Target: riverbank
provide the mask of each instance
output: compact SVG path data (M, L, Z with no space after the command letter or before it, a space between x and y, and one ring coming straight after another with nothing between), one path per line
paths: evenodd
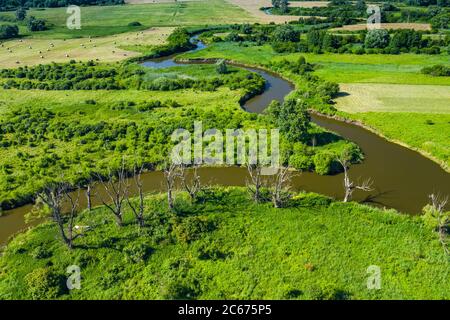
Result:
M70 299L263 299L450 299L449 287L442 285L449 276L448 260L435 234L423 224L420 218L402 215L392 210L382 210L354 203L339 203L321 195L301 193L294 196L286 208L274 209L270 203L254 204L244 188L212 188L199 203L192 203L184 193L176 193L176 213L169 212L164 194L147 196L145 215L147 225L144 230L138 230L132 214L127 208L124 227L120 228L114 224L112 214L103 207L79 214L74 224L92 227L84 236L76 240L74 250L69 251L57 237L57 228L51 223L44 224L16 237L9 245L0 261L0 299L32 299L45 298ZM66 266L74 264L81 268L82 278L81 289L69 292L53 279L65 278ZM378 266L381 271L381 290L371 290L367 288L369 266Z

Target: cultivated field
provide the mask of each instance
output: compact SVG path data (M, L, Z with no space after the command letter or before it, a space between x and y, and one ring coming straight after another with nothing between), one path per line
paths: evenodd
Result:
M450 113L450 86L416 85L382 84L365 84L354 83L350 84L340 84L341 91L344 95L336 99L336 107L340 110L351 113L368 112L408 112L431 113Z
M81 7L81 30L69 30L66 26L67 15L66 8L36 9L30 9L27 15L45 19L52 26L50 30L41 32L33 32L31 36L52 39L63 39L93 36L103 36L134 31L140 31L154 27L189 26L242 23L246 22L253 23L259 20L242 9L223 0L196 1L149 4L123 5L119 6L99 6ZM0 13L0 16L14 17L14 12ZM133 22L138 22L143 26L137 27L129 26ZM30 35L23 26L20 34Z
M297 21L301 16L279 15L271 15L267 14L260 10L261 7L272 7L271 0L225 0L228 2L236 6L240 7L249 13L260 22L265 23L275 22L276 23L283 23L291 21Z
M63 40L32 39L14 40L2 43L0 50L0 68L8 68L27 65L33 65L54 62L67 62L73 59L78 61L97 60L107 62L119 61L130 57L139 55L139 53L121 49L122 46L141 45L150 46L164 43L168 35L172 32L173 28L169 27L165 28L153 28L143 31L89 39L84 38Z
M430 24L426 23L381 23L381 28L384 29L404 29L425 30L431 30L431 28ZM355 25L346 25L342 27L331 29L333 31L356 31L363 30L367 29L367 24L357 24Z

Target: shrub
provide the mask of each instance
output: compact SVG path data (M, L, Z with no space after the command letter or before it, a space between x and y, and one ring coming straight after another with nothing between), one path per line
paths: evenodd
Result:
M0 28L0 39L7 39L17 37L19 33L19 30L17 26L15 25L1 25Z
M434 76L450 76L450 67L448 67L444 65L433 65L435 66L426 67L421 70L422 73L424 74L428 74Z
M366 35L365 40L365 47L368 48L386 48L389 43L389 34L387 30L381 29L375 29L373 30L369 30Z
M135 263L142 262L146 260L153 250L150 246L145 243L131 243L123 249L125 256L126 261L129 262Z
M62 288L61 281L60 277L53 272L50 268L46 267L47 268L39 268L35 269L31 272L25 276L25 281L27 285L28 292L31 298L35 300L49 299L53 299L59 296L62 292Z
M177 240L184 243L188 243L195 240L199 239L204 233L212 231L215 229L216 225L214 221L212 221L206 217L200 217L188 217L183 219L181 223L177 224L174 229L175 237L176 235Z
M128 26L133 27L143 26L142 25L140 22L134 21L135 22L130 22L128 25Z
M332 165L335 157L332 153L328 152L324 151L326 152L320 152L315 155L313 159L314 164L316 173L320 174L321 175L325 175L331 173L332 169Z

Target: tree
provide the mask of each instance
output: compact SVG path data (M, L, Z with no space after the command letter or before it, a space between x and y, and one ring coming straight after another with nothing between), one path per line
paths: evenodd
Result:
M300 39L300 33L293 28L292 26L288 25L281 25L276 27L272 34L272 37L274 41L279 42L298 42Z
M79 198L79 192L74 195L70 193L71 187L66 183L51 183L42 189L36 196L50 209L52 219L57 225L62 239L69 249L73 249L73 241L78 237L82 235L80 234L74 235L73 230L74 217L78 208ZM67 233L64 225L64 221L62 213L62 206L64 198L65 198L69 201L70 209L68 220Z
M43 31L47 29L46 22L45 20L41 19L36 19L35 17L31 16L30 16L27 27L28 27L29 31L35 32L36 31Z
M18 36L19 32L19 30L17 26L15 25L0 25L0 39L8 39L13 38Z
M181 168L182 172L181 176L182 182L184 188L188 193L191 198L191 199L194 203L196 201L198 192L200 192L202 188L201 186L201 182L200 177L198 173L198 167L196 164L193 169L193 174L191 179L189 180L187 176L187 173L186 166L182 166Z
M284 133L288 140L291 142L303 141L307 139L308 135L308 130L310 126L310 116L307 109L306 103L299 99L291 98L286 100L277 108L272 107L272 113L273 111L276 118L276 123L282 133Z
M26 18L26 14L27 14L25 9L21 7L20 8L16 10L15 14L16 18L18 21L22 21Z
M344 170L344 181L343 183L345 194L343 202L347 202L351 200L353 192L357 189L369 192L373 190L372 187L372 181L369 179L365 180L362 184L358 185L351 181L348 172L350 166L350 162L349 157L346 153L342 153L336 160L340 163Z
M170 162L170 164L166 164L165 168L164 169L164 175L166 183L167 191L168 206L170 210L174 210L174 201L173 192L175 188L176 179L182 177L182 172L179 170L181 170L180 165L175 164L174 162Z
M388 46L390 37L388 31L383 29L375 29L373 30L369 30L366 35L365 40L365 47L368 48L384 48Z
M218 61L216 65L216 71L220 74L224 74L228 73L228 69L226 63L224 59L222 59Z
M128 192L126 197L127 201L127 202L133 213L140 228L146 227L145 226L144 214L144 210L145 208L144 203L143 184L141 179L141 175L143 171L143 167L141 166L138 170L135 165L133 172L134 176L133 179L139 195L139 203L138 207L131 202Z
M449 256L450 252L448 248L447 237L448 231L450 227L450 211L445 212L445 208L448 202L448 197L443 197L437 194L432 194L428 196L430 197L431 205L427 205L424 209L424 219L429 219L431 224L437 231L439 236L439 240L446 254Z
M250 179L250 181L247 181L247 188L251 195L252 195L252 199L257 203L259 203L262 199L261 194L262 182L261 175L261 171L262 169L260 164L251 164L247 163L247 168Z
M120 227L123 225L123 203L127 195L128 190L128 186L126 182L126 177L124 160L122 160L122 164L120 168L113 173L110 169L106 178L106 179L99 175L97 176L100 183L103 186L105 193L109 199L109 201L107 201L102 197L100 191L98 194L100 199L104 206L112 212L116 220L117 225Z
M274 177L272 185L270 189L270 193L272 198L272 202L275 208L282 208L290 197L287 184L289 183L292 177L291 172L288 167L280 167L277 173Z
M272 6L275 8L280 10L282 14L283 13L286 13L288 11L288 7L289 3L288 0L272 0Z

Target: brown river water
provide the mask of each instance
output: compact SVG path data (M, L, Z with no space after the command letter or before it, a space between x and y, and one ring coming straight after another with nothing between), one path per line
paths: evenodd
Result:
M450 195L450 175L437 164L416 152L391 142L359 126L320 116L312 115L312 120L320 126L337 133L343 137L358 144L365 154L365 160L361 163L351 167L350 175L354 180L370 178L374 181L374 191L369 193L355 191L354 200L382 207L393 208L408 214L419 214L423 206L427 204L429 193L438 192L444 195ZM339 199L343 198L342 175L324 176L309 172L305 172L295 176L290 183L293 190L302 190L320 193ZM275 75L259 69L245 68L263 75L266 80L266 89L264 93L246 102L243 108L250 112L262 112L272 100L282 101L285 96L294 89L293 85L287 81ZM222 167L218 168L201 168L199 172L203 185L244 186L248 178L246 169L237 167ZM32 209L32 204L6 211L0 219L0 246L6 243L11 236L39 222L29 224L25 223L24 215ZM165 191L162 172L149 172L142 175L145 192ZM143 66L158 68L182 65L174 61L172 57L144 62ZM80 205L86 207L85 198L81 197ZM93 193L101 193L101 188L94 187ZM196 50L200 50L205 47L201 42ZM99 201L94 198L93 205L100 205Z

